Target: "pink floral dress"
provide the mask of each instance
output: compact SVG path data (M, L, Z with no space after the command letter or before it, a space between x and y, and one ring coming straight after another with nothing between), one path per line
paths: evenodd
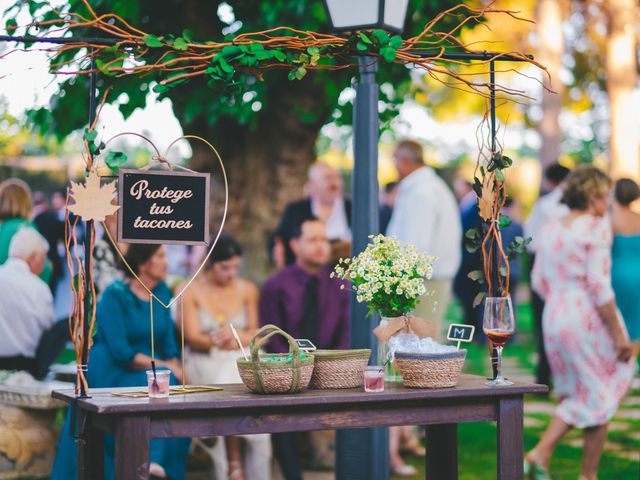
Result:
M556 413L565 423L581 428L605 424L613 417L620 401L628 389L636 369L636 361L624 363L617 361L614 343L608 329L595 308L614 299L610 276L612 235L609 222L605 219L586 215L577 218L567 227L558 220L548 223L537 241L536 259L532 275L532 286L545 300L543 326L545 347L552 370L555 393L560 401Z

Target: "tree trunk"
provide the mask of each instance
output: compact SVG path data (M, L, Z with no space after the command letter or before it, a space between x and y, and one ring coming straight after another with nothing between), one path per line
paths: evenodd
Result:
M559 124L559 116L561 109L564 86L559 77L559 73L562 67L562 59L564 44L562 26L564 15L564 1L552 0L541 0L538 4L536 12L537 32L537 60L547 67L550 78L550 85L548 76L544 78L545 85L552 89L555 93L543 90L542 97L542 118L539 123L538 130L541 137L540 160L543 169L558 161L560 153L560 146L563 136ZM543 188L545 187L543 179Z
M610 166L611 174L615 177L630 177L639 181L640 173L640 161L637 107L634 102L633 93L638 81L635 29L637 25L637 0L609 0L603 4L607 20L606 55L606 85L610 103Z
M199 135L211 142L221 155L229 182L229 206L224 232L235 236L244 247L245 274L257 283L263 281L270 270L270 261L266 245L267 239L276 226L286 203L301 198L308 168L316 158L315 145L320 129L328 115L324 90L323 85L317 85L311 78L302 82L289 82L285 79L282 90L271 94L269 100L281 108L272 108L259 117L256 129L239 123L236 118L226 117L211 126L202 116L189 123L182 122L185 134ZM191 167L199 171L208 171L212 173L213 199L211 218L211 232L215 235L222 219L223 184L220 170L209 148L195 140L191 144L193 152ZM314 112L315 122L301 121L296 113L301 111ZM181 120L182 113L174 102L175 115Z

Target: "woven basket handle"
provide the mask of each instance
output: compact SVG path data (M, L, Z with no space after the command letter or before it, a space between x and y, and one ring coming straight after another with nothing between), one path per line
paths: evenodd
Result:
M259 354L259 351L271 337L278 334L283 336L287 340L289 347L289 352L294 356L292 357L300 359L300 349L294 338L283 330L276 326L269 323L258 330L250 342L250 349L252 360L257 362Z
M268 324L258 330L250 342L250 347L252 366L254 377L260 389L263 393L268 393L265 389L260 367L259 354L260 348L273 336L278 334L283 336L287 341L289 345L289 352L292 356L291 367L292 365L293 377L290 392L297 391L299 387L301 378L300 365L301 360L300 355L300 349L297 343L293 337L275 325Z

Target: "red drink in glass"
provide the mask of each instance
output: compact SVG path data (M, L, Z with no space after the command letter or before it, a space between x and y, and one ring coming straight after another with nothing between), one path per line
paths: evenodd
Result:
M511 332L506 332L498 330L494 330L484 329L484 332L487 336L493 343L494 345L499 347L503 346L513 333Z
M384 391L384 384L385 370L383 366L369 366L365 368L364 375L364 390L367 392L380 392Z

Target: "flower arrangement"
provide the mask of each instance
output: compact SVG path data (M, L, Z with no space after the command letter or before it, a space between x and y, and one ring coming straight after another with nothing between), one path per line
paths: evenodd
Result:
M377 311L382 317L396 317L404 315L416 308L421 296L429 293L424 282L432 277L434 257L417 252L416 246L403 244L394 237L387 237L383 235L371 236L372 241L363 252L352 258L341 259L331 275L351 282L352 287L356 292L358 302L367 302L370 314Z

